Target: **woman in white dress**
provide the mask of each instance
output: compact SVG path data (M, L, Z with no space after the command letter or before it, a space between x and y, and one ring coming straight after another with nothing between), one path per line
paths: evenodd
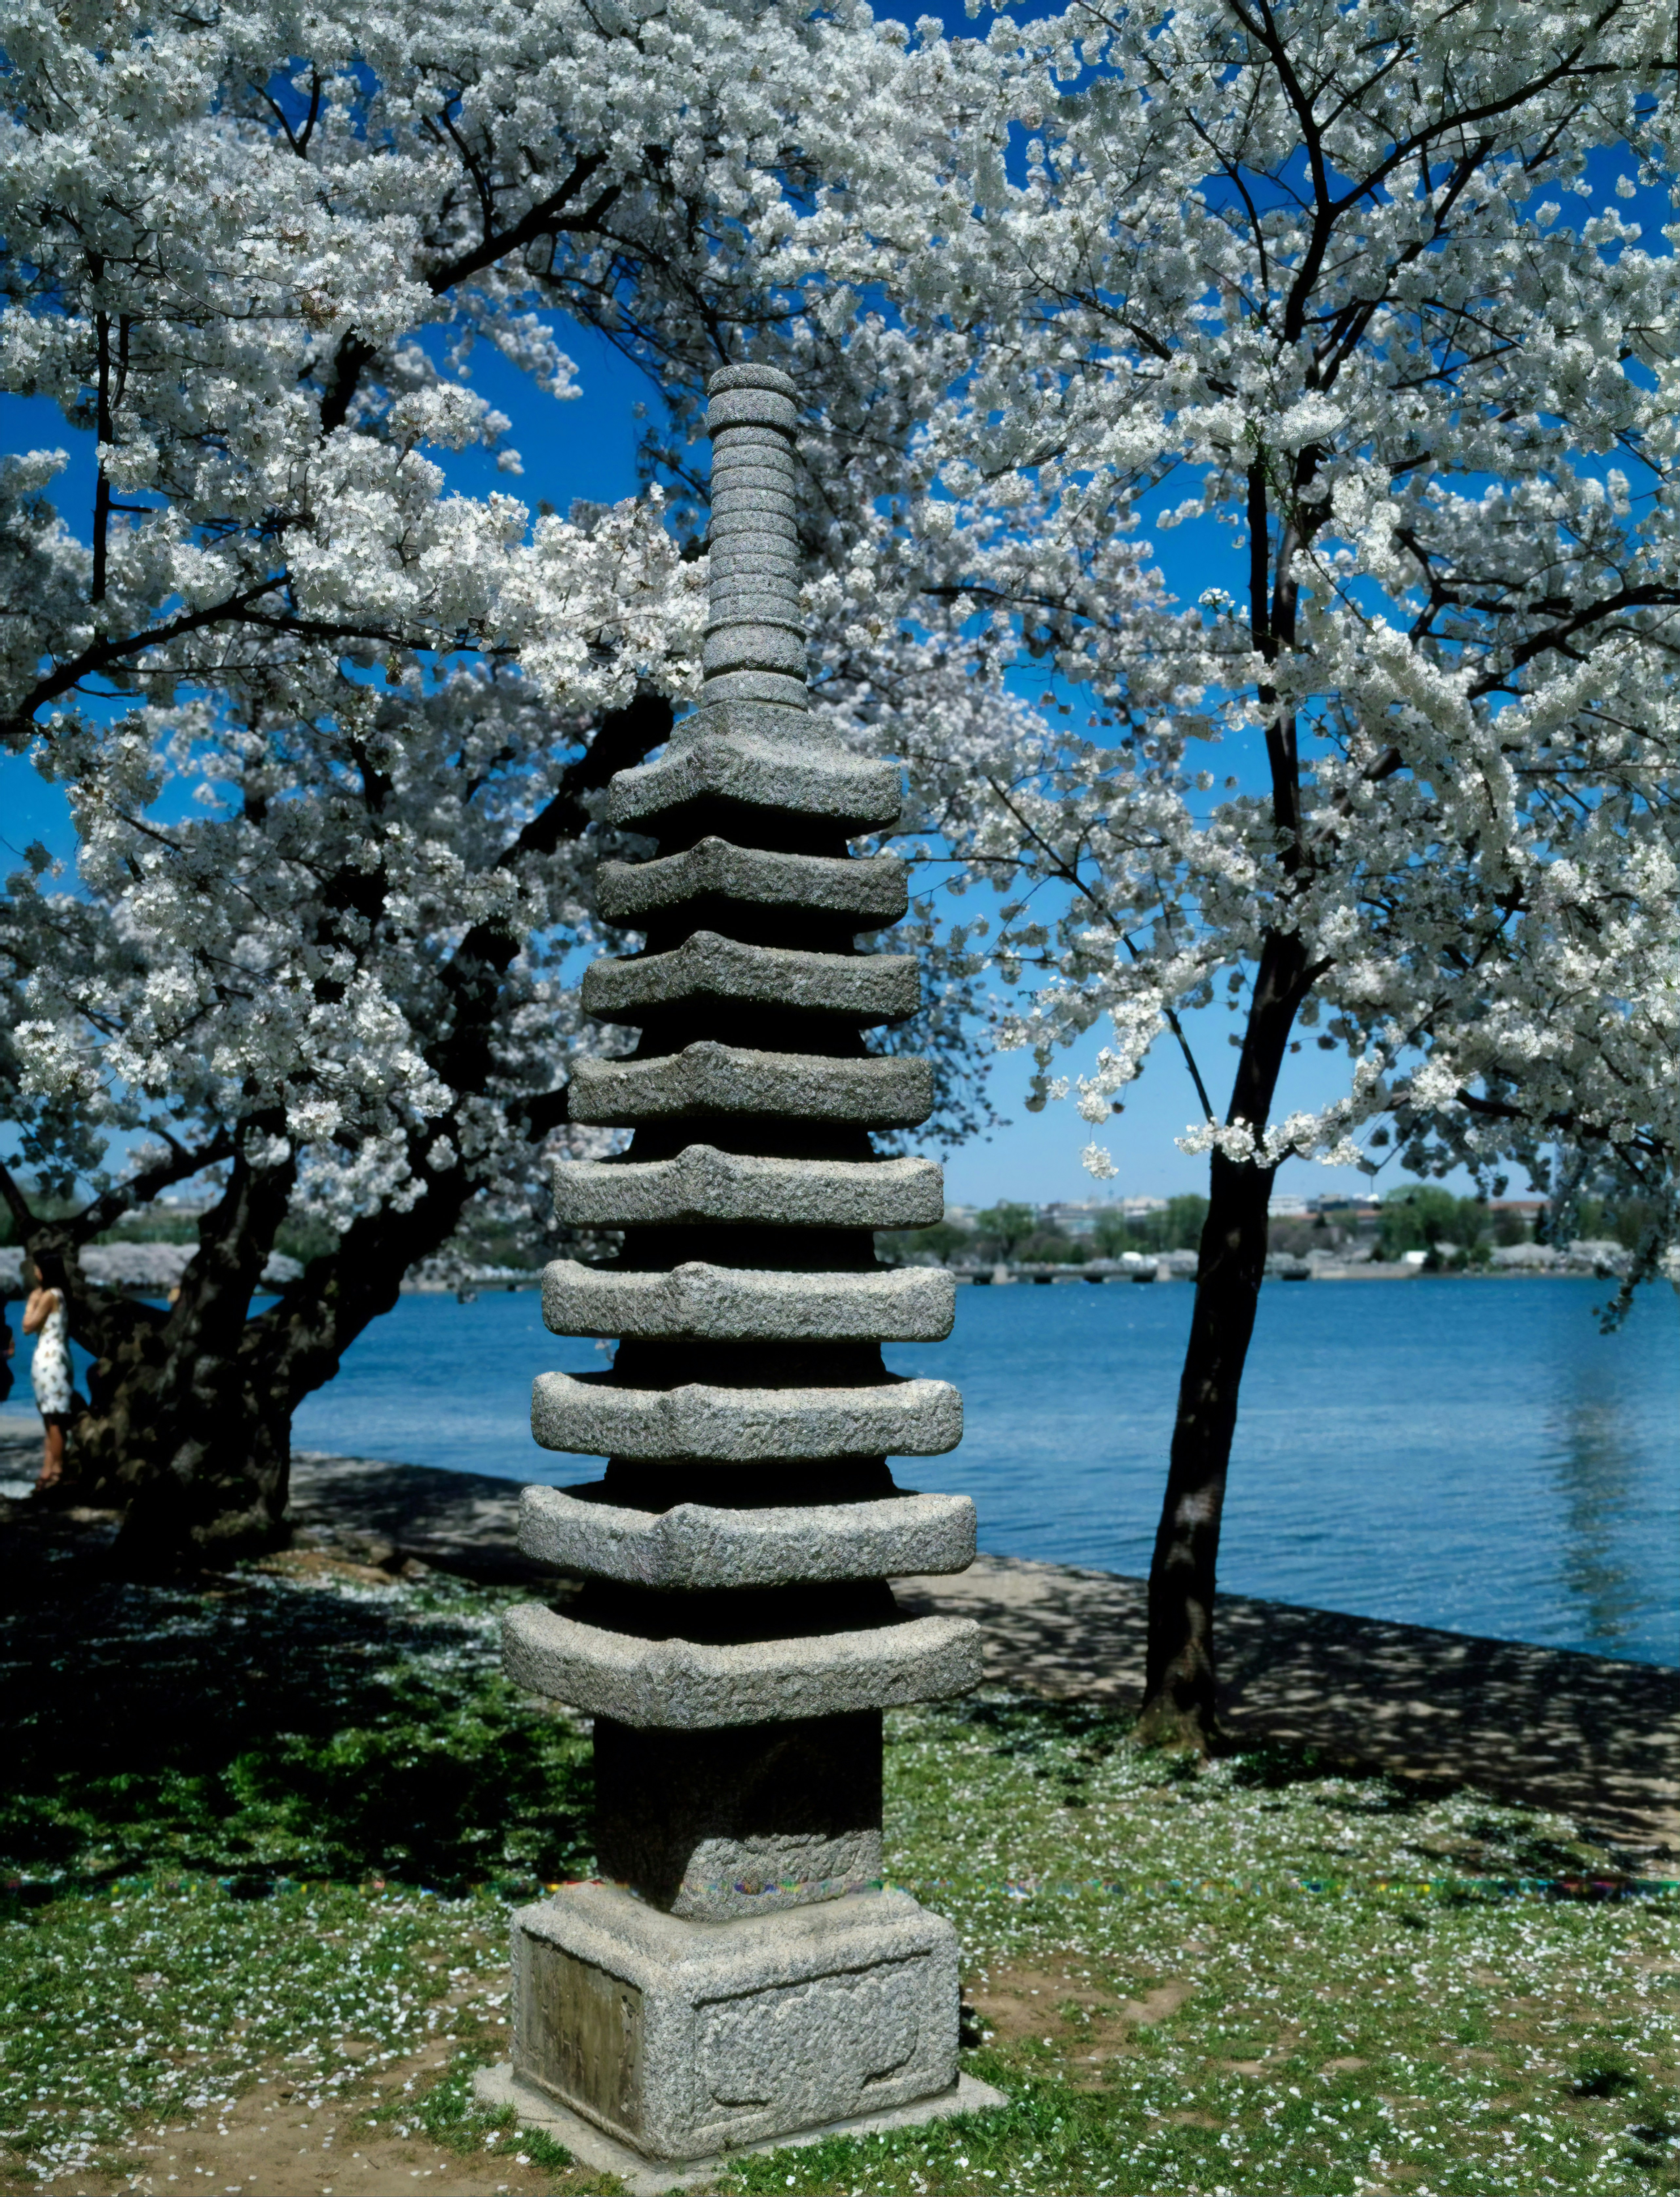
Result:
M22 1331L37 1337L32 1368L32 1387L44 1426L43 1462L36 1486L38 1493L57 1487L64 1475L66 1432L72 1406L72 1369L68 1346L67 1304L61 1262L50 1253L33 1261L35 1282L24 1308Z

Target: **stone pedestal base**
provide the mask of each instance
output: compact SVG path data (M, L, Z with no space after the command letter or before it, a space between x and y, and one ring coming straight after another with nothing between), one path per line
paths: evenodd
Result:
M517 1913L513 1927L514 2074L520 2084L557 2101L649 2159L685 2161L784 2139L796 2131L869 2118L933 2098L956 2098L959 2004L958 1946L951 1925L901 1893L874 1890L785 1911L714 1923L677 1919L607 1884L581 1884Z
M522 2125L536 2128L561 2143L583 2165L617 2175L633 2197L663 2197L669 2190L714 2179L734 2158L785 2147L803 2147L834 2136L867 2136L882 2130L915 2125L956 2115L992 2110L1008 2103L1005 2095L964 2073L951 2090L897 2109L794 2132L767 2142L701 2159L653 2164L599 2128L515 2077L511 2061L478 2072L472 2086L480 2101L491 2107L513 2106Z

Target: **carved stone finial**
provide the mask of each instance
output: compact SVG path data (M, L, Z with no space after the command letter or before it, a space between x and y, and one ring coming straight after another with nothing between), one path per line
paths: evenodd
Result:
M871 1231L928 1225L942 1215L941 1170L930 1161L878 1158L868 1132L924 1120L934 1094L924 1060L869 1054L860 1033L914 1012L919 988L912 956L856 954L852 939L905 913L905 865L895 855L850 856L849 836L897 819L897 772L813 740L806 709L793 483L794 385L772 368L730 367L710 382L715 496L704 700L658 760L613 780L608 814L658 838L654 860L601 869L602 912L646 930L645 952L593 965L582 988L591 1014L641 1030L634 1055L577 1064L572 1118L635 1131L623 1157L557 1165L554 1204L563 1223L621 1232L622 1251L605 1267L559 1260L545 1274L544 1318L555 1332L620 1338L611 1373L537 1379L531 1420L539 1443L610 1458L594 1484L524 1491L520 1545L587 1582L574 1603L509 1613L506 1664L519 1682L594 1716L600 1875L516 1916L513 2070L522 2113L571 2113L563 2140L588 2159L592 2127L659 2161L691 2159L827 2123L899 2110L967 2110L994 2096L957 2075L957 1946L949 1923L879 1886L882 1710L965 1690L980 1675L977 1627L898 1610L889 1577L965 1568L975 1547L971 1504L896 1488L886 1458L946 1452L960 1438L960 1401L947 1383L889 1377L880 1343L947 1335L954 1301L948 1274L878 1266Z
M800 608L794 437L797 420L795 385L775 368L747 365L723 368L710 380L707 428L712 444L710 606L704 646L703 702L744 700L805 709L806 638Z

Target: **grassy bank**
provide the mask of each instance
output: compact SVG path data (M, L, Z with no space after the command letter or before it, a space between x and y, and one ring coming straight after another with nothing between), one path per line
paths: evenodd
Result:
M1680 1896L1630 1887L1568 1822L1453 1789L1358 1777L1300 1755L1244 1756L1204 1771L1130 1748L1116 1721L1082 1708L996 1697L889 1719L889 1845L894 1878L953 1918L966 1947L967 2061L1012 2101L996 2116L747 2160L726 2186L740 2191L1055 2192L1638 2192L1680 2188ZM506 2049L504 1920L508 1903L588 1866L588 1739L577 1724L512 1693L495 1670L496 1592L309 1561L237 1576L211 1594L76 1584L7 1618L0 1988L0 2182L15 2190L189 2187L186 2147L214 2143L219 2184L282 2188L240 2130L286 2130L287 2188L373 2188L423 2144L433 2186L492 2190L610 2188L466 2101L466 2069Z

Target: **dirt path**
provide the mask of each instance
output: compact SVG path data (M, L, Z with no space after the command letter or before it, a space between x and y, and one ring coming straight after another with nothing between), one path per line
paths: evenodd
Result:
M39 2182L9 2179L0 2170L0 2192L34 2193L34 2197L189 2197L194 2191L217 2197L395 2197L395 2192L424 2193L424 2197L567 2197L597 2186L599 2176L536 2165L524 2153L517 2130L501 2138L505 2154L478 2153L465 2159L421 2135L400 2136L370 2119L391 2092L437 2069L452 2047L441 2043L403 2062L363 2093L315 2103L279 2070L246 2091L221 2116L144 2129L125 2148L130 2171L113 2177L73 2170Z

